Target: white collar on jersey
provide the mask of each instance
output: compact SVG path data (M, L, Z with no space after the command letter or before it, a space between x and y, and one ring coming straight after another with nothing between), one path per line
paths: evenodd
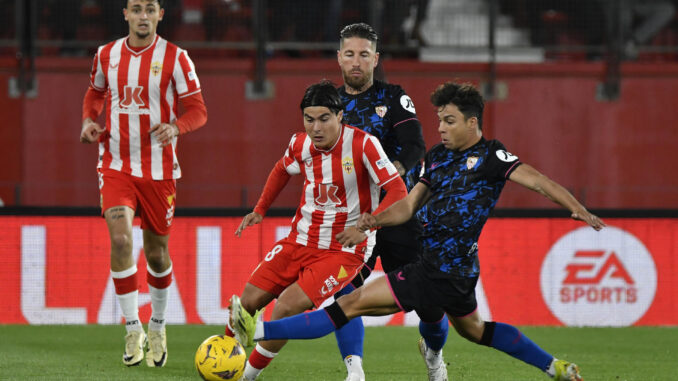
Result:
M137 52L131 47L130 47L128 42L129 40L129 36L125 38L124 44L126 48L131 54L136 55L140 55L144 53L146 51L154 46L159 39L160 37L157 33L152 43L147 46L143 49Z

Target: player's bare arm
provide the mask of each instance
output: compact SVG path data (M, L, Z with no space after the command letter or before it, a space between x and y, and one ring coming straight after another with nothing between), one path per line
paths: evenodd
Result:
M431 193L427 186L421 183L417 183L413 189L408 193L406 197L397 201L379 214L375 216L367 214L362 214L357 224L358 229L362 231L383 226L394 226L399 225L409 220L419 208L424 205L427 200L431 197Z
M156 139L161 142L161 146L163 147L171 143L171 139L179 135L180 132L178 127L175 124L161 123L151 127L150 131Z
M98 140L101 135L105 130L105 129L101 127L98 123L94 122L91 118L87 118L83 121L80 138L80 142L90 144L98 141Z
M256 212L251 212L244 217L235 233L239 238L246 227L251 226L252 226L259 223L263 220L263 216Z
M587 210L580 202L576 200L572 194L559 184L550 179L531 166L523 163L512 172L509 179L527 188L537 192L543 195L552 201L568 209L572 213L571 218L581 221L586 223L596 230L600 230L607 225L598 217Z

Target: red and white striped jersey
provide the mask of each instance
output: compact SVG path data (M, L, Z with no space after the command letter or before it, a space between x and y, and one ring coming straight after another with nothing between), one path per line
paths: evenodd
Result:
M163 147L149 132L150 128L159 123L173 123L177 118L178 99L200 92L200 85L193 63L184 50L156 35L155 41L147 47L137 52L128 45L127 38L122 38L99 47L94 59L89 85L96 90L108 92L106 107L107 113L106 130L99 142L99 160L98 167L109 168L140 177L158 180L175 179L182 176L175 151L177 140L175 136L170 145Z
M377 238L375 232L369 232L367 240L352 248L345 248L336 240L335 236L350 226L355 226L360 214L373 212L379 204L380 188L385 184L399 177L397 170L388 158L377 138L355 127L343 125L340 137L335 145L327 151L317 149L305 132L293 135L282 161L286 171L291 175L303 173L305 180L300 203L292 222L292 229L288 237L292 240L308 247L340 250L353 253L364 253L367 261Z

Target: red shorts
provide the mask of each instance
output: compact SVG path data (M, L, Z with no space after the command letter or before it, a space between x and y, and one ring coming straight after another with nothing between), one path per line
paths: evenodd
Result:
M140 178L115 170L104 168L98 168L101 209L103 214L109 208L117 206L127 206L138 212L141 219L141 228L150 230L159 235L168 235L174 215L176 194L176 183L175 179L167 180L156 180Z
M249 280L251 284L277 296L290 285L296 281L317 308L324 300L343 288L358 274L363 265L363 255L344 252L336 250L310 248L289 240L286 238L277 242L254 271Z

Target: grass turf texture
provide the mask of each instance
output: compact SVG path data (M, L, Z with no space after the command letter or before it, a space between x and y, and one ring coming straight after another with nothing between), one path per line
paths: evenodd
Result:
M193 361L196 348L208 336L221 333L223 328L219 326L168 326L168 364L162 369L148 368L144 361L139 366L128 368L122 364L121 357L124 345L124 328L120 326L42 326L0 325L0 380L199 380ZM646 381L675 379L675 368L678 355L678 328L650 327L610 328L578 328L522 327L523 332L557 357L572 360L580 365L585 380L631 380ZM364 366L369 381L427 380L425 366L417 350L418 330L410 327L367 327ZM496 350L473 344L459 337L451 328L447 343L444 349L450 380L550 380L543 373ZM321 339L290 342L258 379L262 381L291 380L344 380L345 368L340 358L333 334Z

